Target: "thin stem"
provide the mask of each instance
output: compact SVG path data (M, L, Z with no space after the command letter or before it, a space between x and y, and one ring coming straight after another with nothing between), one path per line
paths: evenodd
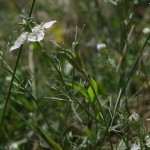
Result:
M22 50L23 46L24 45L21 45L18 56L16 62L13 74L9 88L6 100L3 111L1 121L0 126L2 126L2 124L6 111L10 96L12 87L13 85L13 83L15 76L18 65ZM29 17L31 17L33 10L35 2L35 0L33 0L31 8L29 15Z
M32 3L31 10L30 8L29 19L31 17L35 3L35 0L33 0Z
M93 115L80 103L76 97L74 97L79 105L88 113L93 119L100 123L101 125L104 125L103 123L99 121L98 119L94 117ZM56 70L58 71L58 73L60 73L59 75L61 75L61 73L59 72L59 70L57 70L58 69L51 57L51 59L49 55L47 55L47 53L45 51L42 51L42 53L45 56L45 58L47 58L49 61L52 62ZM65 88L66 88L67 91L69 92L69 95L71 95L70 90L67 87L65 83L65 81L63 81L64 86L66 86ZM70 97L68 97L70 99ZM39 43L38 43L39 44ZM40 45L39 46L40 46Z
M93 85L92 85L90 80L87 74L86 73L85 71L84 74L84 75L92 89L94 93L94 94L99 106L103 119L106 129L106 131L107 131L110 144L112 150L113 150L113 147L110 136L109 128L106 120L104 114L101 103L100 102L95 90L94 89Z
M59 68L58 68L52 58L51 60L52 62L59 75L64 86L66 91L68 92L69 99L70 99L70 95L71 95L70 91L66 85L62 74ZM68 120L71 108L71 103L68 102L67 105L68 110L67 111L65 119L64 118L65 124L65 131L67 127L66 128L67 124L66 126Z
M15 74L14 79L18 80L16 81L22 86L20 87L24 87L22 88L26 91L36 104L39 110L39 111L42 115L44 119L47 124L47 125L50 129L50 126L47 119L46 118L45 114L44 113L40 107L40 105L39 105L37 100L30 92L29 90L28 92L28 90L22 83L16 75ZM3 68L11 74L14 74L12 71L7 68L8 67L3 66Z
M34 60L33 55L33 48L31 48L29 52L29 67L31 71L30 76L31 74L32 83L31 87L32 85L32 94L36 99L37 95L36 86L36 81L34 75L35 77L35 71L34 62L33 58Z
M117 108L123 95L130 80L134 72L139 59L148 41L150 37L150 34L149 34L141 50L140 51L140 52L137 57L134 64L133 65L133 66L130 73L129 74L129 75L123 87L120 95L119 98Z
M11 81L8 92L6 100L3 111L2 115L1 122L0 126L2 126L2 124L5 114L8 103L11 91L13 84L13 83L15 76L17 68L19 62L19 58L20 58L23 46L23 44L20 48L19 52L15 66L14 70Z

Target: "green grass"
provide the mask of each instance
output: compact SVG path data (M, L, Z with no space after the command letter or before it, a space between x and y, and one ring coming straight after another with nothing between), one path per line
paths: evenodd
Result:
M149 65L149 45L150 33L144 33L142 32L145 27L149 27L148 17L149 7L148 1L130 1L124 0L114 1L103 1L99 0L89 1L85 0L81 1L68 1L62 3L58 1L28 1L24 6L17 0L13 2L4 2L1 6L3 11L0 17L5 18L6 22L0 23L1 28L0 71L0 115L1 119L0 130L0 149L21 150L53 149L56 150L101 150L117 150L130 149L135 150L137 146L139 149L146 150L150 148L149 121L149 76L150 72ZM13 51L9 51L14 42L21 33L26 31L31 32L34 27L42 22L47 22L53 20L58 20L50 29L47 29L44 39L39 42L26 42L17 49ZM16 16L20 16L17 20L13 20ZM98 49L98 44L104 47ZM18 26L14 25L19 22ZM8 12L7 15L3 12Z

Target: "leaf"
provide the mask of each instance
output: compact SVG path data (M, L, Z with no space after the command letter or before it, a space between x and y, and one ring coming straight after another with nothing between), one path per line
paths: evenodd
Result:
M73 86L73 88L79 92L87 99L89 98L88 95L86 88L82 87L81 85L77 83L74 85L71 83L67 83L67 85L72 86Z
M107 96L107 94L106 90L101 81L99 81L98 84L98 90L101 95L106 96Z
M74 58L76 59L74 59L79 72L84 73L84 70L82 60L76 57Z
M62 150L62 148L49 136L42 128L38 126L38 128L40 132L51 146L52 146L54 150Z
M90 101L88 102L93 103L94 102L94 98L95 98L95 93L97 94L97 85L95 81L93 78L90 78L90 83L91 83L91 86L89 86L89 88L88 88L88 95L89 95ZM91 86L93 86L91 87ZM94 89L94 91L93 90ZM92 87L93 87L93 88ZM94 92L95 91L95 92Z
M92 78L90 78L90 81L96 93L97 93L97 85L96 81Z
M16 103L23 105L27 110L32 112L33 110L34 112L33 107L32 103L25 98L24 97L20 97L20 101Z
M86 128L86 132L88 137L91 142L92 140L92 135L90 130L87 126Z
M93 91L91 87L91 85L88 89L88 93L90 100L89 98L90 101L88 102L93 103L94 101L95 96Z
M67 61L77 70L82 73L83 73L83 69L79 63L78 62L76 58L74 58L74 56L67 55L67 53L63 53L60 55L64 56Z

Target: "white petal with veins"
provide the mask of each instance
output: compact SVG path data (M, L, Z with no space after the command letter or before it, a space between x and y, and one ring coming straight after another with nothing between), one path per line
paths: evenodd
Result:
M28 34L28 32L23 32L17 39L14 44L10 49L10 51L12 51L20 47L21 47L22 43L23 45L25 41L26 42Z
M43 27L46 29L50 28L53 24L57 22L55 19L54 21L50 21L44 24Z
M34 42L38 41L38 42L42 40L43 40L45 34L44 29L41 25L39 25L35 26L32 30L32 34L31 32L28 36L28 41Z
M28 40L28 41L35 42L40 42L42 39L43 41L43 39L45 35L45 30L51 27L56 21L54 21L56 20L47 22L43 25L37 25L33 28L31 33L27 32L22 33L17 39L14 44L10 49L10 51L12 51L18 48Z
M43 30L39 30L38 32L34 33L34 32L29 34L28 37L28 41L34 42L38 41L39 43L42 39L43 40L45 33Z

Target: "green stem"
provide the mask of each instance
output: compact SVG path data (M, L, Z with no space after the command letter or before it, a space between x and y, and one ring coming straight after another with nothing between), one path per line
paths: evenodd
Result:
M70 91L66 85L62 74L59 68L58 68L52 58L51 60L52 62L60 77L63 84L65 88L65 91L68 92L69 99L70 99L70 95L71 95ZM65 124L65 131L67 128L67 123L69 116L71 108L71 104L69 101L67 104L67 111L65 119L64 118Z
M31 17L35 3L35 0L33 0L32 3L31 9L30 10L29 17Z
M1 121L0 126L2 126L2 124L6 111L9 100L11 94L11 90L13 85L13 83L15 76L18 65L22 50L23 46L24 45L21 45L17 59L14 70L13 74L9 88L6 100L3 111ZM29 15L29 17L31 17L35 3L35 0L33 0L31 8Z
M11 91L13 84L13 83L15 76L17 68L19 61L19 59L21 55L23 44L20 48L19 52L15 66L11 81L8 92L6 100L3 111L2 115L1 122L0 126L2 126L2 124L6 111L9 99L10 95L11 95Z
M113 150L113 147L110 136L109 128L106 120L104 114L101 103L100 102L95 90L94 89L93 85L92 85L90 80L88 76L84 70L84 75L92 89L94 93L94 94L99 106L103 119L106 129L106 131L107 131L110 144L112 150Z
M150 37L150 34L149 34L141 50L140 51L140 52L137 56L134 63L130 73L129 74L129 75L122 89L121 94L120 94L118 99L118 103L116 107L117 108L120 103L120 101L123 95L130 80L133 75L134 71L135 73L136 66L141 55Z
M24 87L24 86L17 76L15 74L14 79L18 80L17 81L21 86L22 88L23 86L23 88L29 95L33 100L37 106L39 110L39 111L42 115L44 119L47 124L47 125L50 129L50 126L46 117L44 113L40 107L40 104L39 106L37 99L32 95L33 94L29 92L31 91L28 91L26 87ZM14 74L11 70L4 66L2 67L11 74Z
M76 97L74 97L79 105L86 111L86 113L88 113L93 119L100 123L101 125L105 125L102 122L95 118L91 113L81 104ZM51 57L51 59L49 55L47 55L47 53L45 51L42 51L43 56L45 56L45 58L47 58L47 60L49 60L50 62L52 62L56 70L58 71L59 74L59 70L57 70L58 68L56 67L56 65L54 64L54 62ZM62 83L66 86L65 82ZM67 87L66 87L66 90L67 90ZM70 90L67 91L70 92ZM59 75L61 75L60 73ZM71 93L69 93L71 95ZM70 99L70 96L69 99ZM38 43L39 44L39 43ZM39 46L40 46L40 45Z

